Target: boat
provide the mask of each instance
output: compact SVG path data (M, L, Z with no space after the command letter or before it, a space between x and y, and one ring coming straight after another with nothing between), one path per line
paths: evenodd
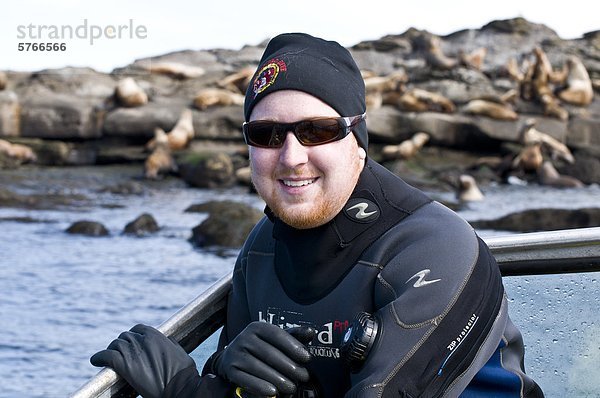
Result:
M600 227L585 228L517 234L484 238L499 266L502 276L519 276L553 274L592 272L600 272ZM161 324L158 329L168 337L173 337L189 353L201 344L224 324L228 292L231 288L232 272L223 277ZM114 398L135 397L139 395L131 387L110 368L104 368L76 391L71 394L70 398Z

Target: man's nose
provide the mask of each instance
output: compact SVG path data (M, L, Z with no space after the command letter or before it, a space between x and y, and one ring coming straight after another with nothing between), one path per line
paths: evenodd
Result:
M292 168L305 163L308 161L307 147L303 146L297 139L292 132L288 132L285 140L282 147L280 149L280 162L286 166Z

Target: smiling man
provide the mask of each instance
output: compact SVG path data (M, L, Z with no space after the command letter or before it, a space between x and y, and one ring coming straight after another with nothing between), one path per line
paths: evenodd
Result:
M249 147L253 183L266 204L265 216L253 230L237 258L227 310L227 318L216 352L206 363L201 377L184 351L152 328L137 325L91 359L93 364L112 367L149 397L251 396L320 397L543 397L541 390L524 372L522 337L510 320L499 269L485 244L464 220L368 158L364 82L351 54L337 43L298 33L279 35L270 41L245 97L243 135Z

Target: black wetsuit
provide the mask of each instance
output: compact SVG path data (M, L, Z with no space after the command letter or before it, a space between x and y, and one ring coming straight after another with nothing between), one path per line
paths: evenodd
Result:
M227 311L227 320L219 341L220 350L252 321L263 320L280 326L311 325L319 332L308 348L315 358L307 365L313 379L320 386L323 397L433 397L442 396L487 397L543 397L541 390L523 371L523 346L521 336L508 317L506 300L498 267L487 247L465 220L369 159L350 199L341 212L327 225L308 230L298 230L288 226L268 212L251 233L236 262ZM340 358L339 346L349 324L359 311L373 312L379 323L379 333L375 344L362 368L356 373L351 373Z

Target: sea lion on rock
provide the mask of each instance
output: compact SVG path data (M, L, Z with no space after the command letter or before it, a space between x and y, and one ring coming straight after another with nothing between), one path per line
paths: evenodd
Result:
M571 164L574 163L575 160L571 152L566 145L547 134L535 129L536 120L532 118L526 120L524 126L523 126L519 135L520 141L525 145L540 144L550 152L552 158L555 159L559 158Z
M391 92L383 94L383 104L392 105L396 106L400 110L411 112L419 112L432 111L450 113L454 112L456 108L453 102L442 95L417 88L413 88L402 92Z
M165 133L167 142L170 150L177 151L186 148L193 139L195 135L193 125L193 115L191 109L184 109L177 123L169 133ZM164 131L158 128L155 131L155 137L146 144L145 148L150 151L156 148L157 143L156 138L163 136L159 132L157 135L157 130Z
M521 94L524 99L529 100L534 99L539 101L543 106L545 115L555 117L561 120L567 120L569 115L567 110L561 107L550 86L550 82L555 83L561 83L565 81L567 76L567 71L565 67L562 72L555 72L552 67L546 55L540 47L536 47L533 51L536 61L529 69L521 85Z
M160 127L155 129L154 147L153 151L148 157L145 162L145 177L148 179L157 179L161 175L169 172L176 171L177 167L171 153L167 134Z
M504 68L503 72L507 74L510 79L519 83L523 81L525 77L525 75L522 70L527 70L528 66L526 64L524 69L520 67L517 60L512 56L507 62Z
M380 108L383 104L383 96L381 92L372 92L370 93L366 93L365 100L366 106L368 111L372 111L372 110Z
M427 133L422 132L418 132L412 136L412 138L404 141L398 145L391 145L385 146L382 150L382 155L384 159L408 159L414 156L428 141L430 137Z
M378 92L382 93L392 91L401 91L403 88L405 83L408 82L408 76L404 70L399 70L385 76L375 76L363 77L367 94L374 92Z
M129 77L119 80L115 91L115 95L120 104L126 107L134 107L143 105L148 102L148 96L144 91L136 82L133 78Z
M0 90L3 90L5 87L6 89L7 81L7 76L5 72L1 71L0 72Z
M425 59L428 65L435 69L448 70L455 68L458 64L458 60L453 58L447 57L443 52L441 48L441 41L439 37L434 36L430 36L426 41L426 46Z
M468 68L477 70L481 70L483 65L484 60L487 53L487 47L481 47L476 49L469 53L467 53L463 50L459 50L459 60L460 64Z
M540 184L550 186L562 188L579 188L585 185L579 180L573 177L559 174L550 161L544 161L540 168L538 169L537 173Z
M475 180L472 176L465 174L459 176L459 186L456 197L462 202L475 201L482 201L484 198L484 196L480 189L479 189Z
M566 81L567 88L558 91L558 97L563 101L574 105L583 106L589 105L593 99L593 89L592 82L586 69L581 60L575 56L571 56L567 58L568 75Z
M205 70L200 67L192 66L174 62L153 62L143 67L151 73L167 75L177 79L181 79L194 78L199 77L205 74Z
M250 83L254 74L256 67L246 67L233 74L230 75L221 80L218 84L221 88L242 94L245 94L246 89Z
M212 106L244 105L244 95L224 89L212 88L206 88L199 91L196 95L193 101L195 107L200 110L204 110Z
M480 99L476 99L468 102L462 110L465 113L484 116L500 120L517 120L519 115L507 104L503 104L487 100Z
M20 163L35 162L37 159L37 157L33 150L28 146L14 143L1 139L0 140L0 153L10 158L18 160Z

